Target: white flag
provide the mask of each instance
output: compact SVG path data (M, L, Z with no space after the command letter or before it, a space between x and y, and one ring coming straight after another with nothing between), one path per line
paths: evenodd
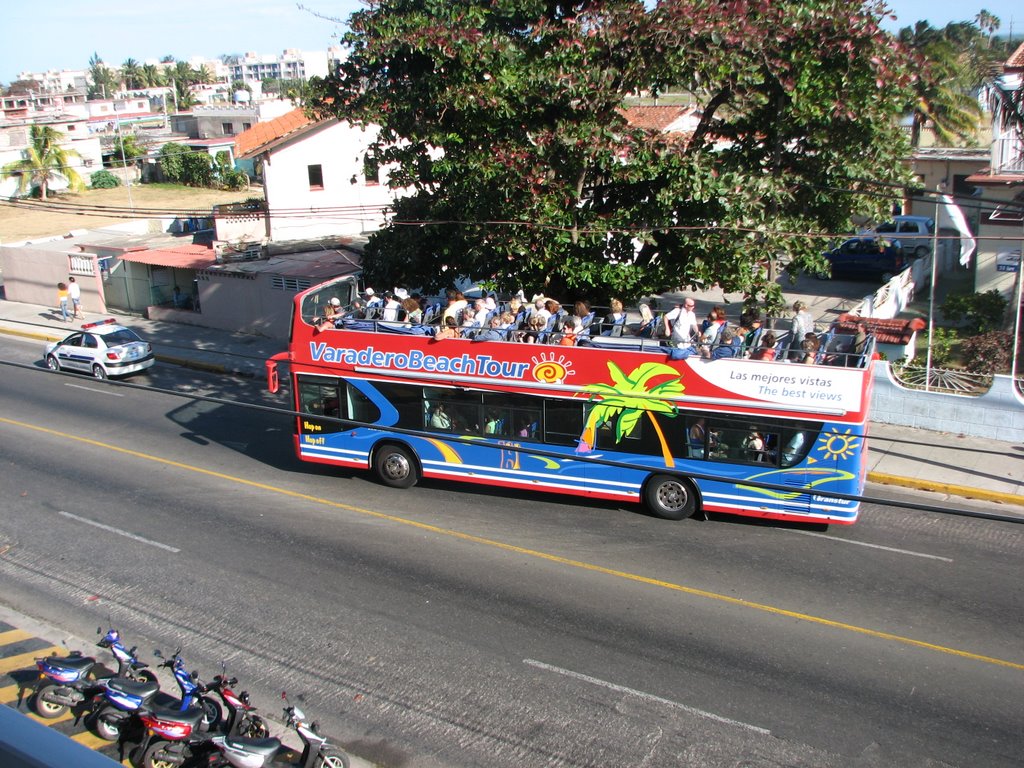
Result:
M967 267L976 246L976 242L968 227L963 212L950 196L945 194L940 197L941 203L939 221L935 225L941 228L941 224L948 220L960 235L960 264Z

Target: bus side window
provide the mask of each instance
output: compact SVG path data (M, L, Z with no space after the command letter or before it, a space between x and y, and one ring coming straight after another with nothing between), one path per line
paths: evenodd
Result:
M813 439L809 432L798 430L793 431L787 430L782 433L782 438L784 442L781 457L781 467L787 467L794 466L802 461L810 449Z
M584 425L584 406L581 402L559 401L549 401L544 404L543 441L550 444L567 445L575 445L580 440Z

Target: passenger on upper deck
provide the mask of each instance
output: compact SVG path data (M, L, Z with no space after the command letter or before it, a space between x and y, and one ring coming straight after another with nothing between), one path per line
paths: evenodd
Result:
M392 291L386 291L384 295L384 301L381 319L385 321L389 321L393 322L399 320L399 312L402 308L400 303Z
M457 338L461 335L456 321L454 317L445 317L442 326L435 332L433 339L440 340Z
M421 324L423 317L423 311L418 300L415 298L410 297L405 299L401 303L401 308L406 312L405 321L413 324Z
M462 293L453 289L448 289L446 292L447 305L442 314L442 320L452 317L453 319L457 319L460 312L467 307L468 302Z
M761 337L761 345L751 354L750 359L757 360L774 360L776 355L775 345L777 340L775 334L770 331L766 331Z
M546 325L546 320L542 315L534 314L527 320L527 329L524 333L521 340L527 343L541 343L540 335Z
M604 325L603 334L611 336L621 336L626 318L623 303L617 298L610 299L610 311L604 320Z

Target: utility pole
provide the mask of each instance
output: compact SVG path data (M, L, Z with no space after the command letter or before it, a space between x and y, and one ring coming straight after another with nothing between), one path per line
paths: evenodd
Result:
M116 126L120 147L126 187L128 194L129 206L134 214L134 206L132 198L131 183L127 169L127 164L125 152L123 135L121 129L120 118L116 116Z

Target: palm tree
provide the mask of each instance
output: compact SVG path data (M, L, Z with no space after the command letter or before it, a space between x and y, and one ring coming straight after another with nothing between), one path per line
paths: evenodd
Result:
M129 90L134 90L144 87L141 66L134 58L128 58L122 63L120 71L121 77L124 83L124 87Z
M161 68L154 64L146 64L142 66L141 78L146 87L159 87L165 84L163 72Z
M197 83L208 84L216 82L217 78L211 69L206 64L202 64L197 70L194 70Z
M913 28L900 29L899 40L918 56L921 72L913 87L913 99L906 107L912 118L911 147L919 147L923 127L929 123L932 127L937 143L948 146L971 141L975 138L982 115L982 111L975 96L971 94L972 71L951 39L944 31L933 28L925 21L918 21Z
M38 186L42 200L46 200L50 182L57 179L65 179L73 191L84 187L84 183L80 176L70 165L71 158L80 158L78 151L63 148L60 144L65 135L50 126L32 125L30 131L30 144L23 152L23 159L6 164L1 171L3 177L19 176L18 193L23 196Z
M1001 20L996 16L990 13L987 10L983 9L976 15L975 20L979 29L986 33L987 45L991 48L991 42L994 32L1000 28L1001 24Z
M597 404L591 409L581 437L579 452L588 452L594 444L594 437L598 428L614 421L616 442L632 433L644 413L650 418L660 442L666 467L674 467L674 461L670 447L654 414L659 413L673 419L677 414L677 408L673 403L660 397L681 395L684 390L678 370L661 363L645 363L633 370L628 376L613 362L608 362L608 368L613 384L596 383L583 388ZM664 376L672 377L648 389L648 384L652 379Z

